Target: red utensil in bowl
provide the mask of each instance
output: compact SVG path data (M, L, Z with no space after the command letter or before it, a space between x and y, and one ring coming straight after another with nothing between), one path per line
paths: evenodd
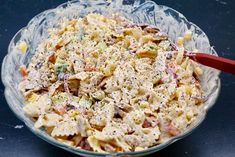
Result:
M230 73L235 75L235 60L228 59L221 57L216 56L204 53L198 52L187 52L186 51L185 56L187 56L191 59L199 63L207 66L210 67L226 72Z

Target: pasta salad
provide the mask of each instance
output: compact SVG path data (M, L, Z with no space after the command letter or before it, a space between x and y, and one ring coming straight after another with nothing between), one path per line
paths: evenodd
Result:
M143 24L136 24L122 17L115 15L108 17L98 14L88 14L87 16L77 19L65 19L59 23L57 27L49 28L48 37L39 44L29 66L21 65L19 71L22 76L22 80L18 86L25 99L24 112L34 120L36 128L44 128L47 133L59 141L78 148L102 153L109 152L121 152L140 151L161 143L173 136L177 136L187 128L197 117L203 104L202 90L200 84L199 78L203 73L202 69L194 62L184 55L184 41L190 40L192 35L190 31L186 32L184 37L177 38L177 46L168 39L167 35L154 26ZM17 46L24 53L27 49L27 44L23 41Z

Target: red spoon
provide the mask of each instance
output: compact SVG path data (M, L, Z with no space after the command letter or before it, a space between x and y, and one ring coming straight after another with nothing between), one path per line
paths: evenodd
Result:
M191 59L197 62L210 67L226 72L230 73L235 75L235 60L232 60L216 56L204 53L198 52L200 53L191 52L187 52L186 51L185 56L187 56Z

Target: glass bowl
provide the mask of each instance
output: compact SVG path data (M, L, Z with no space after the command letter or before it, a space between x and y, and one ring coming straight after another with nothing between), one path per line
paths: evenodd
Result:
M204 106L196 121L192 124L183 132L179 135L171 138L163 143L142 151L121 153L112 153L106 154L83 150L73 147L67 145L57 141L46 133L45 133L43 129L38 129L34 128L34 123L30 118L26 116L22 110L23 105L24 105L22 96L18 89L18 84L21 79L21 77L18 71L20 65L24 64L28 65L33 55L38 44L39 43L48 36L46 29L57 25L62 18L75 18L82 17L90 13L99 13L105 15L109 15L113 13L117 13L137 23L145 23L155 25L163 31L167 33L170 39L175 42L176 38L183 35L185 31L190 30L193 32L193 37L191 41L186 43L186 47L188 50L192 50L196 48L200 51L215 55L218 55L210 45L209 41L205 33L197 26L189 21L180 13L166 6L158 5L152 1L138 0L134 1L118 0L113 0L112 2L103 0L75 0L63 4L54 9L47 10L34 17L28 24L28 25L20 30L13 38L9 44L8 53L5 57L2 64L2 80L5 86L5 96L9 106L19 119L23 121L28 128L35 134L44 140L56 146L76 154L84 156L141 156L156 152L180 139L181 139L189 134L199 126L205 118L207 112L215 103L220 90L220 86L219 71L202 66L204 70L204 74L201 79L205 100ZM25 41L29 46L25 54L21 53L17 48L17 43L20 41Z

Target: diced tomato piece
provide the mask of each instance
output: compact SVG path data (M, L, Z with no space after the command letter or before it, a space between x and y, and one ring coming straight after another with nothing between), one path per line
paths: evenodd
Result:
M60 115L64 115L66 112L67 111L65 106L61 105L55 105L53 108L55 112L59 114Z
M22 77L26 77L28 73L27 72L26 66L25 65L22 65L19 67L19 71Z

